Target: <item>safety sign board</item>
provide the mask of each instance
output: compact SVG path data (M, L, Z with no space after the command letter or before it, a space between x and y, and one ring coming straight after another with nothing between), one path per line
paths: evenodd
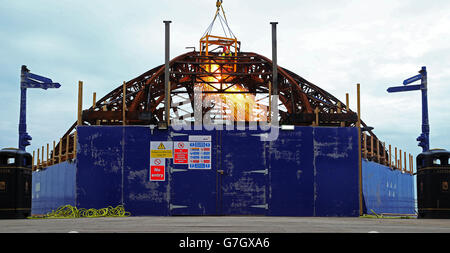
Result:
M172 157L173 142L169 141L153 141L151 142L150 143L150 150L151 152L150 157L153 158L172 158L173 156Z
M174 141L173 144L174 151L173 162L175 164L188 164L189 158L189 142L179 141Z
M196 139L199 140L210 140L208 141L191 141L189 143L189 169L211 169L211 144L210 137L212 136L205 136L210 138L208 138ZM196 138L192 138L189 135L189 139L192 140Z
M150 161L150 181L165 181L165 158L151 158Z

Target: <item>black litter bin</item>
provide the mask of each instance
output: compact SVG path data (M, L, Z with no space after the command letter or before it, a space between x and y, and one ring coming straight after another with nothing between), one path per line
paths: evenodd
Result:
M25 218L31 214L31 198L32 176L32 170L31 165L32 161L32 157L28 152L13 148L5 148L0 151L0 218Z
M418 218L450 218L450 191L449 187L450 177L450 166L449 164L450 152L443 149L435 149L419 154L417 157L417 186L418 208Z

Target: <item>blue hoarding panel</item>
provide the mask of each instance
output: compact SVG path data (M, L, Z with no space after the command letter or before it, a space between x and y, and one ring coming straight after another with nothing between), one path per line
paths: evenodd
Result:
M313 139L311 127L295 128L295 131L280 131L278 139L272 142L266 143L268 147L268 165L270 181L269 190L269 215L278 216L313 216L314 212L314 183L313 179L314 175L313 169L313 151L312 147Z
M207 166L194 166L190 167L188 164L175 164L173 159L167 159L169 173L170 189L170 203L169 207L171 215L217 215L218 193L217 187L218 177L217 173L218 165L215 160L217 157L217 149L219 144L217 140L218 136L216 131L208 131L203 129L198 131L188 130L174 131L170 139L175 142L189 142L189 136L204 136L209 141L189 143L196 147L209 148L205 146L210 143L210 158L215 159L209 163L200 163L204 165L210 165L208 170ZM178 147L174 146L174 149L181 149ZM200 151L195 155L200 156Z
M314 145L313 143L314 153L313 167L314 175L314 194L315 198L314 207L314 216L359 216L358 175L358 137L356 128L319 127L313 129Z
M77 170L77 208L102 208L110 206L116 206L123 203L123 184L122 180L123 170L123 156L124 128L115 126L77 126L78 135Z
M298 216L357 216L359 212L357 132L356 128L316 127L297 127L293 130L280 130L278 138L272 141L260 141L262 131L249 129L219 130L159 130L144 126L79 126L78 131L78 145L76 163L62 163L33 174L33 213L44 213L65 204L73 204L80 208L100 208L122 204L134 215L251 215ZM413 202L413 184L410 176L386 169L381 165L363 161L364 199L365 207L378 212L409 212ZM191 168L186 164L175 164L173 158L165 158L165 181L150 181L150 142L190 141L190 137L199 139L199 135L210 141L197 141L193 144L204 150L191 154L211 161L200 163L210 165L210 169Z
M75 205L76 196L75 195L75 181L76 163L64 162L49 167L43 170L34 171L32 175L32 215L41 214L45 214L54 210L61 206L69 204L71 205Z
M168 137L168 131L162 131L152 130L147 126L143 127L125 127L124 158L124 172L123 176L124 184L123 192L125 209L135 215L147 215L164 216L169 215L168 211L170 190L168 180L168 170L165 171L165 181L150 181L150 142L155 140L162 141L166 141Z
M363 175L363 188L365 209L365 213L370 214L374 212L378 214L384 213L407 214L414 214L414 181L412 175L396 170L391 170L390 168L374 162L363 159L362 163Z
M260 131L248 131L233 130L229 131L218 131L220 143L218 147L221 151L221 155L217 163L218 168L224 172L218 174L219 180L218 185L219 191L219 214L240 215L266 215L268 208L268 190L269 186L268 181L267 154L266 143L260 140Z

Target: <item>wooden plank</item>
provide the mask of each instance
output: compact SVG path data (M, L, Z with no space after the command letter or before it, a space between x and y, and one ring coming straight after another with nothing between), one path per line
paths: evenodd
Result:
M44 146L42 146L41 154L42 158L41 163L43 168L44 166L45 168L44 157Z
M76 157L77 149L77 131L75 131L74 133L73 142L74 140L73 149L73 159L77 158Z
M67 134L66 139L65 155L66 160L70 159L69 158L69 135L71 134Z
M47 147L46 162L47 166L49 166L49 143L47 143Z
M374 139L372 135L370 137L370 154L369 154L372 159L373 159L374 155L374 143L373 141Z
M32 170L35 170L35 162L34 164L35 158L35 151L33 151L32 160Z
M406 156L406 152L404 152L404 171L407 172L408 171L407 168Z
M40 162L40 151L38 147L37 152L37 160L36 167L39 168Z
M56 144L54 140L53 142L52 157L52 164L55 164L56 163L55 156L55 146Z
M359 169L358 167L359 185L359 215L362 216L363 214L363 191L362 186L363 188L362 181L362 168L361 139L361 116L360 95L360 85L361 84L357 83L357 111L358 119L357 123L358 135L358 163Z
M391 144L389 144L389 162L388 163L390 168L392 168L392 157L391 148Z
M83 82L81 81L79 81L78 90L78 104L77 121L77 125L82 125L82 96Z
M380 142L377 138L376 143L376 150L377 162L380 163L381 163L380 160L380 146L379 144Z
M397 147L395 147L395 168L399 169L398 168L398 164L397 155Z
M59 150L58 161L60 164L62 161L63 156L62 155L62 144L63 146L62 138L60 138L59 146Z

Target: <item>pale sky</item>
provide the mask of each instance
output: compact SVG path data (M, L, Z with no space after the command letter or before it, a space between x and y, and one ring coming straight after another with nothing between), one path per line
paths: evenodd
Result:
M241 51L258 53L271 58L271 21L278 21L278 65L290 70L331 93L344 102L346 92L350 93L350 108L356 112L356 83L361 83L362 119L374 129L375 134L382 140L414 155L422 152L415 139L421 134L421 91L387 94L386 89L391 86L401 86L404 79L415 76L423 65L428 69L428 83L430 135L430 147L450 149L450 134L448 128L450 99L450 0L395 0L360 1L340 0L310 1L224 0L223 5L232 31L241 42ZM76 120L78 81L84 81L84 110L91 106L93 91L100 98L121 84L164 62L164 20L171 20L171 58L186 52L188 46L198 46L198 41L212 20L215 10L215 0L180 1L142 1L132 0L124 1L82 0L78 1L56 0L0 0L0 110L0 148L18 146L20 65L27 65L31 72L48 77L61 84L59 89L28 89L27 114L27 131L34 138L27 148L29 152L60 138Z

